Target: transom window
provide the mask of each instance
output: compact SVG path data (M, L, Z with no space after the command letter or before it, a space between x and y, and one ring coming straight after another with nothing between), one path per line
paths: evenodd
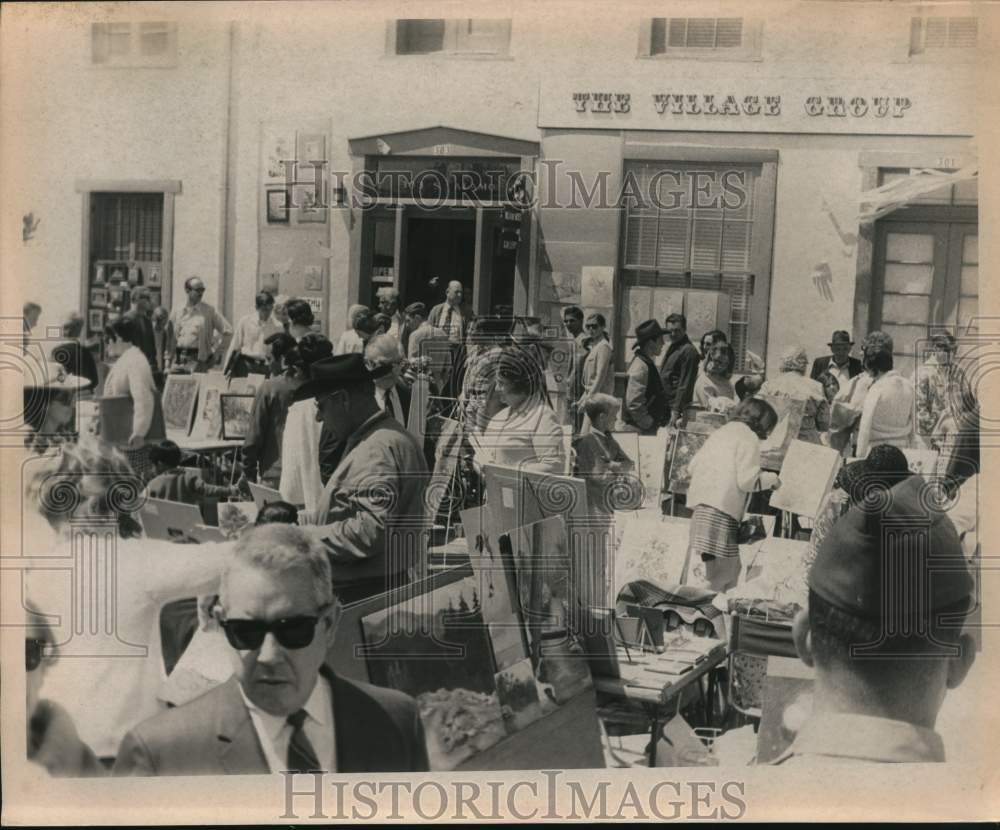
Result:
M390 37L394 36L394 43L390 43L390 51L400 55L506 55L509 50L511 25L509 19L398 19L390 27Z
M152 66L152 67L176 65L177 51L176 23L161 21L144 21L140 22L115 22L93 23L91 29L92 61L94 65L133 67Z

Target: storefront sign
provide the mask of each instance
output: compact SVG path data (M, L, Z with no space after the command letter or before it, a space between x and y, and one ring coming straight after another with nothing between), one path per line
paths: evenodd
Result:
M708 93L658 93L651 96L653 106L658 114L722 116L776 116L782 113L782 99L780 95L746 95L741 98L733 94L719 95ZM913 106L911 98L903 96L862 96L814 95L806 97L802 105L806 114L810 116L900 118ZM574 92L572 99L576 112L611 113L629 113L632 109L631 94L616 92Z

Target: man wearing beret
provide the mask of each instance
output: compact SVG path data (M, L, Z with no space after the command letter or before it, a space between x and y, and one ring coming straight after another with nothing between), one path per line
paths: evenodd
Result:
M424 563L425 493L430 476L421 447L399 422L378 407L373 378L361 354L352 353L323 359L310 365L310 379L296 390L295 400L317 399L317 419L344 448L339 463L324 488L316 516L300 516L300 523L313 519L318 526L317 532L329 550L335 591L346 605L408 583L410 572L420 573Z
M808 610L799 613L792 627L799 658L815 669L814 709L788 750L774 762L788 765L806 762L944 762L943 741L933 729L945 695L963 681L975 658L974 639L962 626L973 605L973 584L954 524L935 505L928 481L914 474L883 493L884 498L863 499L835 523L822 543L809 574Z

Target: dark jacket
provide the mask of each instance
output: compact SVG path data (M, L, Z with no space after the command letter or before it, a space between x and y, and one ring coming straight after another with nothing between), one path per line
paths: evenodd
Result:
M99 382L98 369L93 353L78 341L72 339L57 346L52 350L51 358L64 368L67 373L85 378L90 382L91 388L96 388Z
M183 706L167 710L139 724L123 738L112 773L117 776L215 775L220 774L266 774L270 771L247 708L241 696L236 676ZM340 678L325 666L319 671L330 683L332 691L337 769L338 773L427 771L429 765L424 735L416 700L400 692Z
M668 348L660 371L660 375L666 399L668 416L674 413L683 413L691 403L700 360L700 356L686 334L679 342L671 344Z
M660 376L653 361L649 356L637 351L633 360L629 365L625 404L622 410L622 419L626 424L635 425L642 433L655 434L658 428L666 423L668 408L667 401Z
M810 376L813 380L818 380L823 373L827 371L832 360L832 355L826 355L815 359L812 365ZM848 374L851 379L863 372L863 363L857 358L850 356L848 359Z
M249 430L244 440L243 461L248 479L256 482L258 474L264 482L276 486L280 479L281 467L281 450L286 417L295 391L303 381L280 375L262 382L252 406Z
M138 346L149 362L153 371L158 370L156 341L155 340L152 320L145 315L134 312L129 312L128 316L135 321L138 330L138 334L134 345Z

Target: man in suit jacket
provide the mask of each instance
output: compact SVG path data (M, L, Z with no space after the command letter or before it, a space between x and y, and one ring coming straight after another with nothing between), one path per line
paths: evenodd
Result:
M863 369L862 362L857 358L850 356L850 352L853 345L850 334L844 330L838 330L833 333L831 342L827 345L831 348L832 354L816 358L813 363L810 375L812 379L818 381L823 374L828 371L837 379L841 389L845 388L850 379L862 373Z
M222 579L216 615L240 661L234 677L185 705L161 713L131 729L121 743L113 774L143 776L296 772L402 772L427 770L428 760L416 702L405 694L340 678L323 664L335 636L340 607L332 591L330 562L321 544L300 528L280 523L258 526L242 538Z
M138 337L135 343L146 357L153 372L158 371L157 351L152 320L150 316L152 312L150 290L143 286L134 286L131 291L131 310L127 313L135 319Z

